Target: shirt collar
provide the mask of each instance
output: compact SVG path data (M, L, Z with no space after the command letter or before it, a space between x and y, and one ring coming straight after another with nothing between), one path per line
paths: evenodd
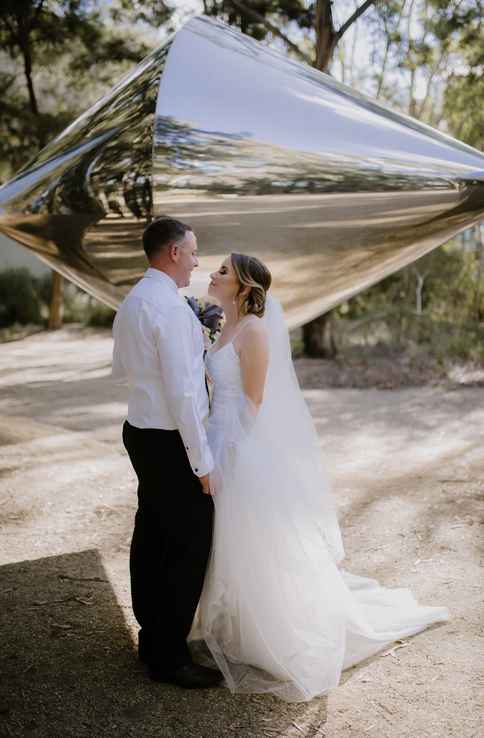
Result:
M144 277L149 278L153 278L163 283L178 293L178 287L175 281L166 273L158 269L150 267L145 271Z

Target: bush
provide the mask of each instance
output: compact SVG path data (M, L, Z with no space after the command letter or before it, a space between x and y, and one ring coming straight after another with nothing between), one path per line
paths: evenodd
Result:
M484 359L484 324L469 320L465 321L450 321L423 314L419 315L406 309L391 308L384 312L376 312L358 320L340 319L335 320L334 337L341 358L350 355L355 348L359 348L361 355L369 356L387 351L400 353L404 352L410 356L424 353L441 363L448 359L455 359L482 363Z
M41 304L37 290L36 280L26 268L13 268L0 272L0 327L8 327L16 323L24 325L33 323L38 324L42 323L41 310Z
M62 317L63 323L84 323L87 319L90 298L85 292L69 281L65 280L64 283L62 305ZM52 272L50 271L36 280L36 287L42 306L44 315L48 316L51 298L52 286Z
M86 324L93 327L111 328L112 326L115 315L115 311L109 307L97 301L90 306L87 317Z
M63 298L63 323L79 323L95 327L111 327L115 314L113 310L93 298L73 283L66 280L64 283ZM44 309L48 315L52 285L52 272L48 272L37 280L37 290Z
M66 323L86 323L89 312L91 299L89 295L74 284L66 281L64 284L63 299L63 321Z
M48 272L39 277L35 277L25 268L8 269L0 273L0 328L10 328L15 325L40 324L45 323L48 318L52 286L52 272ZM66 281L64 285L63 302L63 323L70 323L74 322L96 327L111 327L115 314L113 310L96 300L72 283Z
M52 287L52 273L53 272L49 271L36 278L32 277L37 294L42 305L48 309L50 304Z

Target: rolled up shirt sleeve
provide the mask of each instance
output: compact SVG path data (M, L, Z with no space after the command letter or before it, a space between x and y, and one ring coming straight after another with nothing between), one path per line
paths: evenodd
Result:
M190 317L184 306L180 305L173 308L157 321L155 330L157 347L160 361L162 379L169 408L183 441L192 470L200 478L213 470L214 464L205 429L197 404L197 378L194 374L193 361L193 349L191 334L193 329Z

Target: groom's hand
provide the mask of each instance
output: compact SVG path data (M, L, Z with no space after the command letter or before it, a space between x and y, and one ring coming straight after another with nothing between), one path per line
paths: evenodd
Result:
M206 475L199 477L201 485L202 485L203 493L206 494L211 495L212 493L210 486L210 476L211 475L207 474Z

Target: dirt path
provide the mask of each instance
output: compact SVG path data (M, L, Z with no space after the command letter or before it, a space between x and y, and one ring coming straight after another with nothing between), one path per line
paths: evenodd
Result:
M111 341L107 332L69 329L0 346L0 618L2 625L0 735L50 738L118 736L192 738L326 736L332 738L469 738L484 734L476 703L483 688L483 632L478 620L482 601L482 550L484 389L472 388L449 390L427 387L391 391L306 389L306 396L318 426L322 449L335 484L345 536L348 570L377 577L388 585L410 587L423 603L448 605L453 620L397 645L401 647L345 672L342 684L327 697L303 705L289 705L267 697L233 697L225 690L189 693L149 682L135 657L133 641L136 630L130 608L127 561L135 500L134 477L120 443L120 428L125 412L125 391L109 380ZM299 368L304 385L303 362Z

